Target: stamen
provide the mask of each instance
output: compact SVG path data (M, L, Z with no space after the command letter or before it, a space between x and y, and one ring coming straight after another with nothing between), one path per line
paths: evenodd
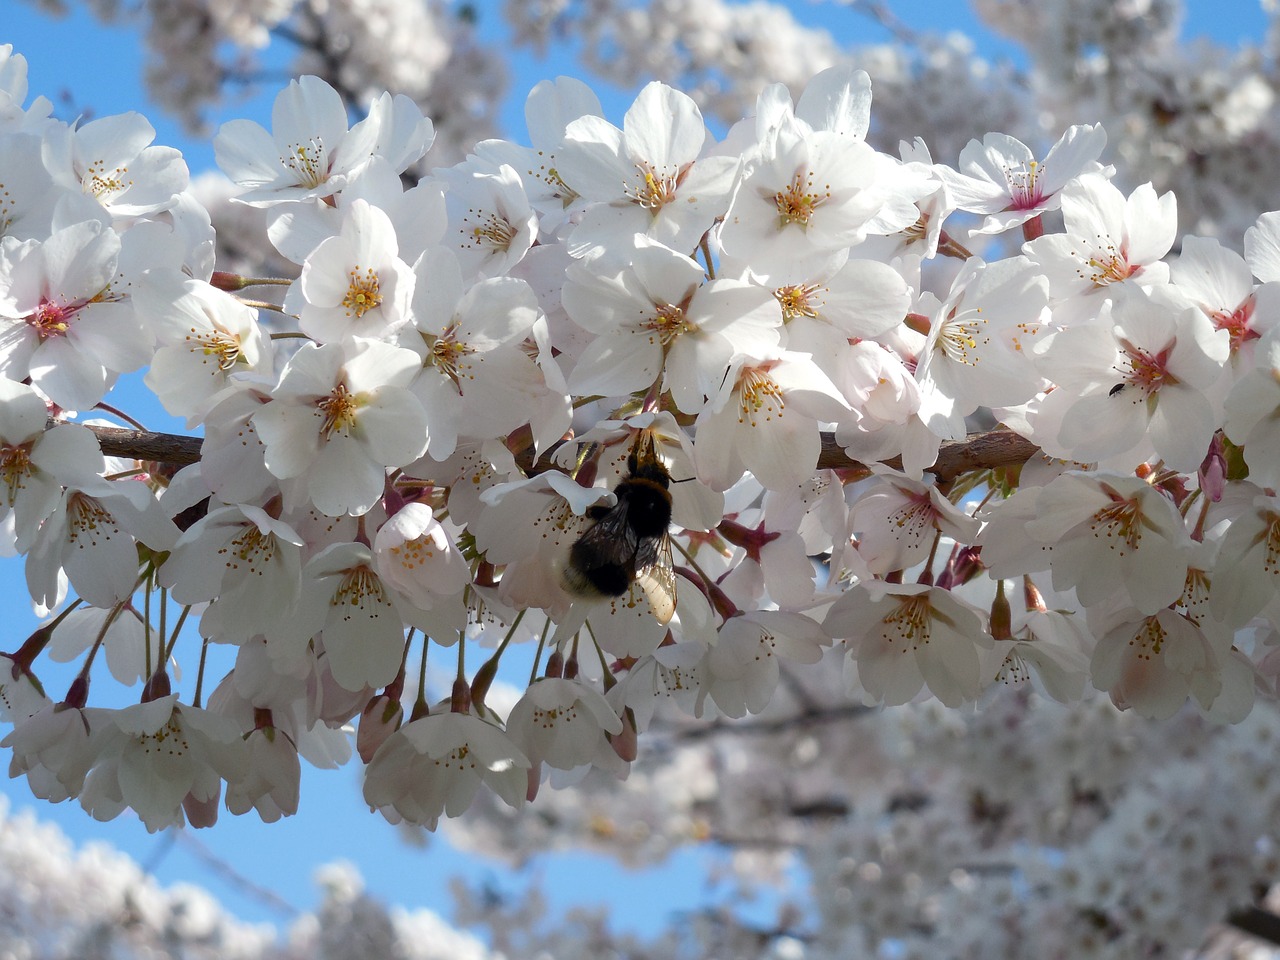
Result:
M792 224L807 227L816 209L831 198L830 184L815 190L812 173L797 172L786 189L775 193L774 198L778 214L778 230Z
M355 395L350 392L345 384L339 384L329 396L317 401L316 406L323 416L321 433L326 439L336 433L348 436L356 421L356 412L359 407Z
M285 168L295 173L301 185L308 187L316 187L328 180L328 166L327 153L322 141L318 136L305 143L297 143L290 145L288 154L280 157L280 161Z
M347 292L342 302L349 317L352 313L358 318L381 305L382 299L378 274L371 268L366 269L362 278L359 274L360 269L357 264L349 273L349 283Z

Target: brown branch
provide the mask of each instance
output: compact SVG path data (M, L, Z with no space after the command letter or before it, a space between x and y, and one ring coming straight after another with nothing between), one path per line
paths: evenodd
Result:
M1021 465L1039 452L1038 446L1017 434L1006 430L998 430L969 436L963 441L944 441L941 445L936 462L928 471L944 483L962 474L974 470ZM850 458L829 433L822 433L822 450L817 465L817 469L866 469L866 465ZM886 464L901 470L901 458L893 458Z
M1280 944L1280 916L1255 906L1251 906L1232 912L1227 919L1228 924L1253 937L1274 944Z
M175 467L187 466L199 461L202 438L85 424L98 438L101 450L106 455L153 462ZM59 424L61 421L50 420L46 425L47 429Z
M1033 443L1010 431L992 431L971 436L962 441L947 441L942 444L935 465L929 470L944 483L968 471L1020 465L1036 454L1039 448ZM98 438L104 454L160 463L177 468L199 462L202 442L201 438L93 425L88 427ZM816 467L820 469L867 470L866 465L849 457L828 432L822 435L822 449ZM523 451L515 458L522 468L533 474L552 468L551 457L557 447L552 447L534 462L532 448ZM887 462L889 466L901 468L900 457Z

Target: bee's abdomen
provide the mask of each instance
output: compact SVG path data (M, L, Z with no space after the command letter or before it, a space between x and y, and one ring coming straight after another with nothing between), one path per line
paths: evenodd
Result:
M564 572L567 585L578 594L595 593L607 596L622 596L627 592L635 577L635 570L620 563L596 564L591 551L579 542L573 545L570 552L570 563Z

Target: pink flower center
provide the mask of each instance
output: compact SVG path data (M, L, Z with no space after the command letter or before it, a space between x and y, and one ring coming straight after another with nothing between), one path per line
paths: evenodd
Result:
M1233 311L1229 313L1221 310L1211 312L1210 317L1216 329L1229 331L1231 353L1236 353L1246 341L1258 339L1260 334L1250 326L1255 305L1255 298L1251 295Z
M42 297L35 311L26 317L27 324L34 329L41 341L54 337L66 335L70 327L70 321L78 307L64 304Z
M1128 371L1119 369L1126 385L1136 386L1148 397L1155 394L1165 385L1173 385L1180 382L1167 368L1172 346L1167 346L1156 354L1135 346L1122 339L1120 343L1130 367Z
M1010 210L1027 210L1037 208L1044 200L1043 191L1039 181L1043 165L1034 160L1021 167L1011 167L1004 169L1011 199Z

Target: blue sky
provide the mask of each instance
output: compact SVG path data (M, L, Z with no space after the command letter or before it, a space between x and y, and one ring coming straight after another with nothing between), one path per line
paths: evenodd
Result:
M315 866L341 858L357 863L373 893L408 907L426 906L449 913L448 881L454 873L507 890L520 885L501 868L463 856L436 838L422 849L406 847L396 830L369 812L360 797L358 764L339 771L305 770L300 815L266 827L253 816L236 818L225 814L216 829L191 833L207 852L299 908L310 909L316 901L310 878ZM145 113L158 130L157 142L182 148L194 172L213 166L208 140L193 139L147 101L140 79L141 43L133 31L99 25L82 13L52 21L18 0L1 0L0 43L12 43L28 60L32 95L46 94L64 119L86 109L99 116L135 109ZM553 913L573 904L612 903L625 926L640 932L715 895L703 883L702 862L711 854L693 850L655 871L634 874L592 857L564 854L541 856L533 868L544 877ZM149 835L138 821L124 817L105 825L94 822L75 805L39 806L37 815L56 822L76 841L107 840L153 868L163 883L185 880L206 886L234 912L248 920L287 920L252 894L227 883L186 840L171 844L162 836ZM887 5L914 30L967 31L989 58L1012 57L1017 51L977 25L966 4L952 0L891 0ZM1253 0L1189 0L1186 35L1206 35L1226 44L1261 38L1266 18ZM521 138L524 133L522 107L525 91L542 78L576 71L562 56L543 61L521 54L512 62L513 92L503 116L508 137ZM797 1L793 9L803 22L826 25L850 43L883 41L883 32L847 9ZM20 566L4 560L2 597L9 601L11 634L0 640L0 648L14 649L36 623L27 612ZM244 115L267 124L275 88L224 109L214 123ZM33 803L24 781L0 781L0 790L18 807ZM484 36L501 40L494 3L478 3ZM618 120L628 97L605 98L613 119ZM181 425L152 419L156 428L178 430ZM66 685L51 684L50 694L60 696Z

